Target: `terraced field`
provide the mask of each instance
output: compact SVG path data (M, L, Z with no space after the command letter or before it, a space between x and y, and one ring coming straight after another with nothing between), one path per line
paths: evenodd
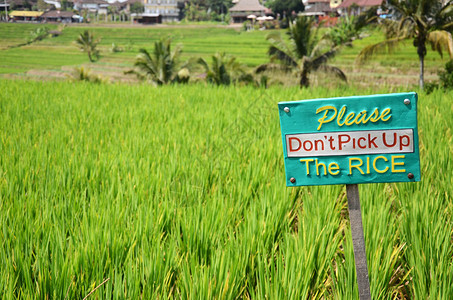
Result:
M0 74L7 77L28 77L41 79L56 78L66 78L74 67L82 65L96 73L117 81L129 82L136 80L131 76L126 76L122 73L131 68L135 57L140 48L151 49L153 42L162 37L172 37L174 43L183 45L183 59L198 57L207 58L217 52L224 52L237 57L240 62L252 68L268 61L267 50L268 44L265 39L269 31L260 31L244 32L237 28L210 25L198 26L181 26L173 25L165 26L101 25L75 25L59 28L55 25L44 25L54 30L61 29L62 35L18 48L7 48L27 41L31 31L42 25L28 24L0 24L1 57ZM342 68L348 77L350 84L365 87L369 86L394 88L398 86L411 87L418 84L419 67L415 49L409 42L404 44L391 55L379 55L365 65L356 65L355 59L360 50L367 45L382 39L382 34L375 30L370 30L366 38L354 42L354 47L345 49L333 60L333 64ZM97 63L89 63L88 58L72 44L77 35L86 29L91 30L101 41L100 46L102 57ZM428 51L426 62L426 80L433 80L437 78L437 70L446 63L436 52ZM319 74L313 74L312 82L319 85L336 84L336 79ZM280 82L287 85L297 84L293 76L282 75ZM111 53L112 44L122 48L123 52Z

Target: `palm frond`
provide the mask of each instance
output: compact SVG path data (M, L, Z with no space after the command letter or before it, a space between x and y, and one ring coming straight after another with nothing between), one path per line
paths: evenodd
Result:
M404 38L395 38L386 40L375 44L369 45L363 49L362 50L358 55L356 59L356 63L361 64L362 64L367 61L372 57L377 54L382 53L390 53L397 47L400 42L406 39L406 38L402 37Z
M272 61L277 60L284 64L295 66L297 65L297 60L298 58L286 42L284 41L279 33L270 33L266 38L270 43L268 53Z
M335 56L338 51L339 48L336 47L320 55L311 61L312 67L315 71L316 70L322 66L324 64L326 64L329 59Z
M443 56L443 49L445 49L449 54L450 58L452 58L453 56L453 41L452 36L450 32L441 30L437 30L437 31L430 32L427 37L429 43L430 43L433 50L438 52L439 53L442 58Z
M271 61L275 61L275 60L279 61L283 64L286 65L297 66L297 62L296 61L292 56L292 55L285 51L272 45L269 48L268 53L271 59Z
M261 73L267 71L271 71L282 70L286 72L290 71L291 69L291 68L285 65L272 63L266 63L268 64L263 64L258 66L255 70L255 73Z
M344 81L347 82L347 78L343 71L339 68L337 67L324 64L317 69L317 71L321 71L328 74L332 74Z
M290 23L289 32L290 38L294 43L294 49L297 54L298 58L302 58L304 56L309 56L312 52L319 39L317 35L317 29L314 25L314 19L310 17L298 17L294 22Z
M443 17L449 17L453 16L453 1L450 1L442 7L439 13L440 16Z

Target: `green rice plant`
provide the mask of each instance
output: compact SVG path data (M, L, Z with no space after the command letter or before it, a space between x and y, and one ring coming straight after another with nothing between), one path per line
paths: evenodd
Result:
M55 298L82 299L108 278L89 298L111 299L138 298L224 298L313 298L358 299L352 245L349 230L344 186L286 188L277 107L278 101L367 94L374 91L345 87L329 89L268 88L212 86L203 84L162 86L111 84L94 85L87 82L45 82L1 79L0 84L0 256L0 293L4 299L30 299ZM420 94L419 122L422 183L367 184L360 187L368 263L373 299L404 298L452 298L452 178L452 115L451 92L443 93L437 91L430 95Z

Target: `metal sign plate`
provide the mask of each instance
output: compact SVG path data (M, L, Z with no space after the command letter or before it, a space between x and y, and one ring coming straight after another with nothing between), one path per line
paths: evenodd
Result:
M279 109L286 174L287 186L371 183L384 182L407 182L420 181L420 169L417 124L417 102L418 98L416 93L398 93L381 95L361 96L282 102L278 104Z

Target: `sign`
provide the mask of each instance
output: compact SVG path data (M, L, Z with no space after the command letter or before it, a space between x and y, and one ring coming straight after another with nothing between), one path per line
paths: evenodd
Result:
M407 182L420 181L420 168L417 123L417 102L418 98L416 93L398 93L381 95L361 96L282 102L278 104L279 110L285 165L287 186L345 184L374 183L383 182Z

